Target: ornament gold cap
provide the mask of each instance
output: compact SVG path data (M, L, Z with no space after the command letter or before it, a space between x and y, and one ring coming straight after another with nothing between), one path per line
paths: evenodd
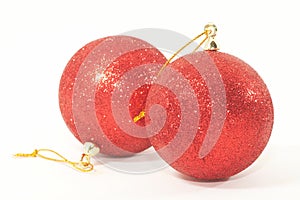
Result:
M204 32L206 33L207 37L207 38L206 42L204 46L204 50L208 50L213 51L219 50L219 44L216 42L215 37L217 32L217 28L215 24L211 23L208 23L204 28Z

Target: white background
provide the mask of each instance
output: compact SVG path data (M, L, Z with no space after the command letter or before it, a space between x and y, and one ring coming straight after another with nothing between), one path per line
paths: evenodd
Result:
M300 102L299 88L300 82L299 74L300 16L299 7L296 0L274 1L238 1L226 0L202 1L128 1L90 1L68 1L0 0L0 90L1 94L0 113L0 132L1 136L0 151L0 193L1 199L96 199L249 199L299 199L300 193L300 140L299 122ZM261 76L268 86L273 99L275 110L275 122L271 140L260 158L247 170L224 182L196 182L183 177L170 168L155 173L143 175L133 175L116 172L97 163L95 172L87 174L80 173L64 165L39 159L14 159L11 154L18 152L30 152L35 148L52 148L62 153L72 160L77 160L81 153L81 146L65 126L58 107L58 87L61 74L70 57L81 47L88 42L98 38L140 28L161 28L173 30L192 37L203 31L203 25L211 21L216 23L219 29L218 40L223 51L235 55L250 64Z

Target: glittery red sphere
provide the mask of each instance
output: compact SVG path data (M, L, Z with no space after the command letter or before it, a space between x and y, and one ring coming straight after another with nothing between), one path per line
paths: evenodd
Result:
M231 55L215 51L205 51L194 53L181 57L166 67L150 90L146 105L147 121L151 119L152 127L147 129L148 134L154 135L150 138L151 143L162 158L178 171L189 176L205 180L212 180L228 178L242 171L252 164L262 152L268 142L271 132L274 118L272 101L266 85L257 73L247 64L241 60ZM164 122L158 123L159 119Z
M86 45L82 48L71 58L64 71L61 78L59 90L59 103L62 115L68 127L77 139L83 143L88 141L93 143L100 148L100 153L116 156L124 156L143 151L151 145L144 131L135 130L146 124L142 121L137 124L132 122L132 117L145 107L146 98L151 82L149 82L162 64L166 62L165 57L154 47L148 43L137 38L126 36L111 36L94 41ZM133 136L130 132L137 132ZM138 90L139 95L136 94Z

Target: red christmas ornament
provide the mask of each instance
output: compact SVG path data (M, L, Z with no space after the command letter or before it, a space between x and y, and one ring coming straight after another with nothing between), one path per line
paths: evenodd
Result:
M77 139L83 143L88 142L92 142L99 147L101 153L116 156L124 156L143 151L149 147L150 143L146 135L145 131L141 131L145 123L141 120L138 124L134 124L131 120L139 111L145 107L145 103L152 77L166 60L164 56L154 47L148 43L137 38L126 36L111 36L94 41L86 45L82 48L71 58L64 71L61 78L59 90L59 102L62 115L68 127Z
M268 142L272 129L274 115L272 101L266 85L257 73L247 64L234 56L216 51L217 45L214 40L214 36L208 39L210 50L188 54L178 59L167 66L157 78L154 85L150 89L146 105L146 122L151 119L151 126L147 126L147 131L150 136L151 143L161 157L175 169L184 174L200 179L209 180L224 179L241 172L254 162L262 152ZM213 36L211 29L207 36Z

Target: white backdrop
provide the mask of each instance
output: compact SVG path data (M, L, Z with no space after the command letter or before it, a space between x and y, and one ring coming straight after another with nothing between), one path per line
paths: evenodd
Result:
M297 199L300 195L300 162L299 158L300 148L300 132L298 126L300 109L299 80L299 49L300 43L299 8L296 0L274 1L253 0L249 1L218 0L212 1L128 1L91 1L68 1L0 0L0 51L1 59L0 88L1 93L0 114L1 120L0 171L1 195L7 199L79 199L83 197L97 199L200 199L206 197L210 199L264 199L268 197L275 199ZM35 148L45 147L54 149L76 161L81 153L81 146L65 126L58 107L58 87L61 74L70 57L83 45L95 39L110 35L116 35L129 30L141 28L160 28L174 30L192 38L201 32L205 24L212 21L219 27L218 38L222 51L235 55L250 64L261 76L269 87L275 110L275 120L273 132L269 144L261 156L250 168L225 182L207 183L188 180L170 168L155 173L144 175L131 175L117 172L97 164L95 173L81 174L63 165L38 159L13 159L12 154L21 151L31 151Z

